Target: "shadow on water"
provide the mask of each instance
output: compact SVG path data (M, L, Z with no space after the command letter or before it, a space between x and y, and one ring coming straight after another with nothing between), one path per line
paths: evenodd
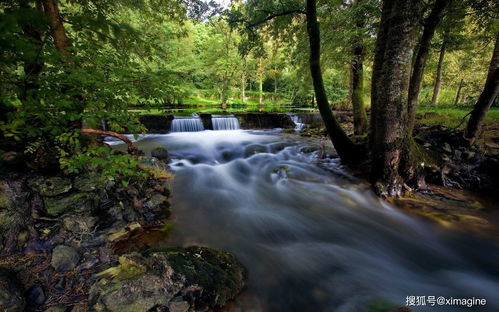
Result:
M137 146L147 152L158 146L166 146L173 158L170 164L175 174L172 203L175 229L169 243L184 245L196 244L225 249L235 254L249 270L249 284L244 294L240 296L230 311L364 311L373 302L384 302L403 307L407 296L439 296L459 298L486 298L487 306L469 308L465 306L415 308L414 311L499 311L499 269L498 265L499 249L482 241L444 229L401 212L374 197L365 184L348 175L334 159L324 163L313 148L303 148L304 143L293 142L268 132L228 131L205 131L201 132L143 136L137 142Z

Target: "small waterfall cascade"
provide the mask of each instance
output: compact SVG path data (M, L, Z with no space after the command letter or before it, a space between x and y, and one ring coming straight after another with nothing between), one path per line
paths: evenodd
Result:
M295 124L295 131L301 131L305 125L302 121L300 117L301 116L295 115L290 115L291 119Z
M239 130L240 128L239 122L237 118L235 116L231 115L226 116L218 115L214 115L213 114L212 119L213 130Z
M174 117L171 127L171 132L192 132L203 131L204 129L203 124L200 118L195 114L194 113L192 117Z

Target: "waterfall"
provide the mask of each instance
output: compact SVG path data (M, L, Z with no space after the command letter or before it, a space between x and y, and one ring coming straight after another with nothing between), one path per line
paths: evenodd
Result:
M196 116L192 116L194 117L175 117L172 122L171 128L171 132L190 132L203 131L204 129L202 122L200 118Z
M297 115L292 115L290 116L292 120L295 124L295 131L301 131L303 128L305 124L302 122L301 118Z
M232 115L226 116L214 115L213 114L212 119L213 130L236 130L240 129L239 122L237 118Z

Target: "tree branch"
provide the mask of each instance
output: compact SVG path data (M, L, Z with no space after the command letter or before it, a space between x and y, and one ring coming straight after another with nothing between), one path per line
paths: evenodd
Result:
M306 11L296 9L298 10L293 10L285 11L277 13L274 13L270 11L264 10L260 10L262 11L269 14L268 16L258 22L252 23L246 26L246 28L250 29L261 25L273 19L278 17L285 16L293 14L306 14Z
M81 133L94 134L105 135L114 137L121 140L128 145L128 152L131 154L138 154L139 151L138 148L133 145L132 141L125 136L116 132L112 131L107 131L94 129L85 128L81 129Z

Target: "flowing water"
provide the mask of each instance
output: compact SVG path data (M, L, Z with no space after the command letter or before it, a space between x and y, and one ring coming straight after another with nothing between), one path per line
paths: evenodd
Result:
M177 117L177 116L173 119L171 127L171 132L192 132L203 131L204 129L201 119L198 117Z
M168 243L182 245L200 245L222 248L233 253L247 267L249 276L248 287L228 311L349 311L380 311L373 308L388 303L399 306L406 306L406 296L439 296L458 298L486 298L486 307L447 306L433 307L410 307L417 311L499 311L499 249L473 238L450 231L399 211L373 196L366 185L343 170L337 160L321 160L318 153L305 142L297 142L273 132L252 132L240 131L209 131L148 136L140 137L136 144L146 152L158 146L166 146L173 158L170 166L175 173L172 202L175 231Z
M232 115L228 116L216 115L212 115L212 120L213 130L239 130L240 128L239 122L237 118Z

